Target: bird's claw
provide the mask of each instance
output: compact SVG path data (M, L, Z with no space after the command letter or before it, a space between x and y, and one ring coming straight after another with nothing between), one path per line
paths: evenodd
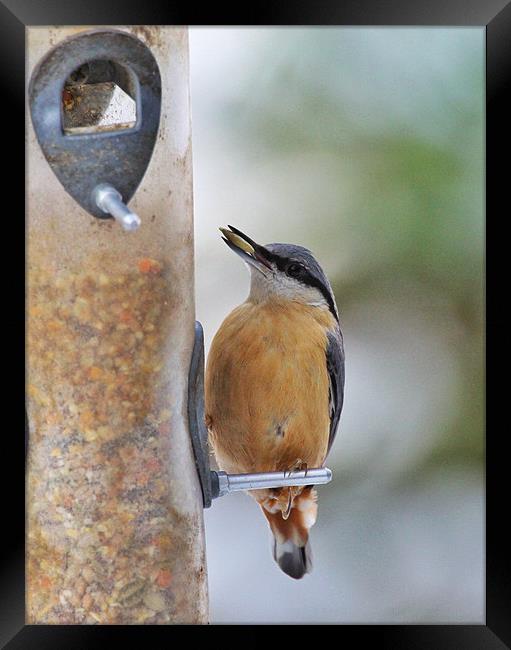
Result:
M294 473L296 473L300 471L305 471L305 475L307 475L308 467L308 463L299 458L295 462L288 471L288 476L290 476ZM286 472L283 473L286 474Z

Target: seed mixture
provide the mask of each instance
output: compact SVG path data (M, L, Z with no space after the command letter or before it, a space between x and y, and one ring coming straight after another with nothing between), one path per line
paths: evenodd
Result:
M27 479L27 624L158 624L186 620L186 571L176 565L176 547L191 543L189 537L193 522L173 507L170 496L175 485L168 471L173 417L179 417L168 403L168 374L164 372L167 323L174 310L162 264L146 257L120 273L106 270L75 270L40 268L30 270L28 302L28 402L30 439Z

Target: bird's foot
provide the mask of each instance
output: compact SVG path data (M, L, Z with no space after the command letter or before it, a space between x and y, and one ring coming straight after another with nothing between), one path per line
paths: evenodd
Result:
M290 514L292 508L294 495L293 493L293 489L289 487L288 500L287 506L285 510L282 510L282 519L287 520Z
M305 475L307 474L308 466L307 462L303 461L302 459L298 458L292 466L286 471L284 473L288 475L289 477L294 473L301 471L305 471Z

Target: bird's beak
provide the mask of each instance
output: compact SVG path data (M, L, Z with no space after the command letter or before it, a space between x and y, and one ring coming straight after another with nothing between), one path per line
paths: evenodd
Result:
M219 228L224 236L223 239L229 247L245 261L262 273L267 276L273 271L270 261L270 252L263 246L259 245L239 230L230 225L228 227L230 230L223 228Z

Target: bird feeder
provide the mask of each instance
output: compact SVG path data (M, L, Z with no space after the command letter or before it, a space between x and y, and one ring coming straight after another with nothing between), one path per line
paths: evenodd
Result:
M208 609L202 508L232 491L328 483L332 477L329 469L236 475L210 469L204 413L204 342L201 324L194 321L192 179L187 29L159 27L28 29L28 153L27 482L26 607L28 624L151 624L207 622Z
M188 424L188 377L194 342L192 178L187 29L160 27L28 28L28 43L27 394L28 436L27 475L26 611L29 624L139 624L200 623L208 621L202 496Z

